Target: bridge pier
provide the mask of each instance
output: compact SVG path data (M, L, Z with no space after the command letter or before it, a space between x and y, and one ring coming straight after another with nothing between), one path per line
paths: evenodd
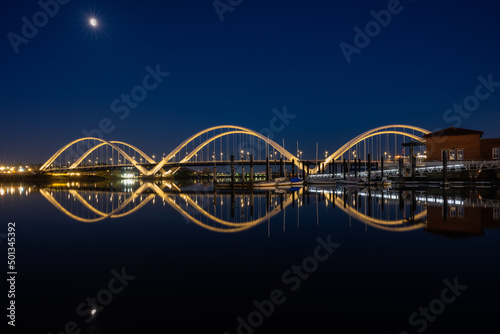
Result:
M403 158L400 158L399 161L399 169L398 167L399 178L402 178L403 162Z
M280 161L280 177L284 177L283 161L283 159L281 156Z
M292 179L295 175L294 176L295 172L295 166L294 161L295 163L294 159L292 159L291 171L291 175Z
M215 165L213 168L213 183L216 184L217 182L217 169Z
M266 157L266 181L270 182L270 166L269 159L270 158Z
M442 185L445 190L449 186L447 178L447 165L448 159L447 152L445 151L442 152L443 168L443 181Z
M381 168L381 180L384 176L384 158L385 157L381 156L380 164Z
M234 183L235 181L235 174L234 159L234 155L231 155L231 183Z
M347 171L347 163L345 157L343 160L343 179L346 180L347 176L346 177Z
M254 174L253 159L253 155L250 155L250 182L253 183L254 179ZM253 196L252 198L252 203L253 203ZM252 208L253 208L253 204L252 204Z
M371 184L371 156L368 152L367 157L367 162L368 178L368 185L370 188Z
M415 166L416 168L414 153L414 145L410 145L410 153L411 171L411 177L414 182L415 179Z

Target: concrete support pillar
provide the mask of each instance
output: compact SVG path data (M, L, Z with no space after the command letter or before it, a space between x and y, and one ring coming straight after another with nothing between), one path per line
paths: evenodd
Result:
M253 159L253 155L250 155L250 183L253 183L254 179L254 174Z

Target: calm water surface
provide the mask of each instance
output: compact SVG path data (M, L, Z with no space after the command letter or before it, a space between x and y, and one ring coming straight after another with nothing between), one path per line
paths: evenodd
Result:
M1 240L3 254L7 255L7 222L16 222L16 332L31 333L295 333L489 333L496 327L499 308L500 193L498 189L402 190L361 189L332 187L307 187L267 191L215 190L211 184L153 183L129 181L105 184L63 183L43 187L27 184L0 184Z

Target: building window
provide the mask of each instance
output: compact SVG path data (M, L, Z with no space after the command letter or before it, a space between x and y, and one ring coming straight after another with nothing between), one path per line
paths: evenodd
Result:
M449 153L449 160L456 160L455 150L450 150Z
M493 208L493 219L498 220L500 219L500 208L496 207L497 208Z
M457 149L457 160L463 160L464 158L464 153L463 149L459 149L458 151Z
M464 217L464 207L462 206L458 206L457 209L457 216L460 217Z
M455 217L457 216L456 207L452 206L451 208L450 206L449 215L451 217Z
M492 151L492 158L495 159L499 159L500 157L500 148L493 148Z

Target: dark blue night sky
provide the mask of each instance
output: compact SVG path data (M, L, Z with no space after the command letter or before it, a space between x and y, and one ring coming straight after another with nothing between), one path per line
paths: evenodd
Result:
M32 24L34 15L42 9L36 0L4 0L2 4L0 27L2 34L0 80L1 97L0 162L43 162L65 143L84 136L83 132L98 128L102 119L111 119L113 131L104 135L104 139L125 141L142 149L149 155L168 152L192 134L209 126L225 124L239 125L256 130L268 128L274 109L296 116L274 137L279 144L285 137L285 145L293 152L297 139L306 157L314 158L316 141L325 150L332 152L354 136L376 126L399 123L419 126L431 130L455 126L485 131L483 138L500 136L500 6L498 1L445 1L403 0L398 6L396 1L290 1L222 0L215 2L219 9L218 13L212 0L180 1L91 1L75 0L60 5L53 17L37 15L40 26L30 39L23 37L23 16ZM355 26L365 31L366 24L375 20L371 12L387 11L389 7L394 12L389 20L380 13L385 27L371 24L370 41L355 40ZM147 96L139 103L121 101L123 95L130 95L133 90L136 95L146 92ZM343 41L357 50L346 57L339 46ZM472 112L453 110L453 104L463 104L466 99ZM144 76L158 68L162 73L143 82ZM89 25L90 16L95 16L99 23L95 29ZM485 87L479 76L490 83ZM476 89L481 84L478 100Z

